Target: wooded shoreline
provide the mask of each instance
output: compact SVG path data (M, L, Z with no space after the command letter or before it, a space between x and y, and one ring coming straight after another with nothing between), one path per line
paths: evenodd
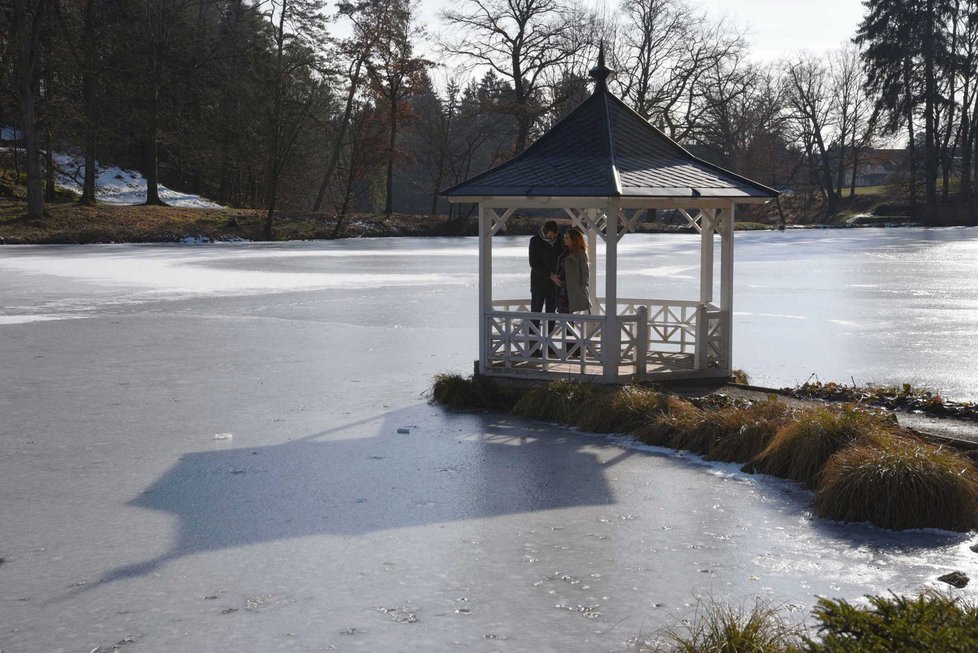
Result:
M199 208L137 205L133 206L104 204L88 206L66 201L49 204L42 220L27 219L24 203L16 200L0 200L0 244L12 245L33 244L158 243L228 241L332 240L341 238L474 236L478 234L476 214L455 219L442 215L359 213L340 218L325 212L279 211L270 239L263 234L265 214L261 209ZM901 226L917 224L903 215L876 215L866 212L826 216L794 209L789 215L786 228ZM773 207L765 207L765 211L738 215L738 230L777 229L780 225ZM549 216L528 215L512 217L506 229L510 235L534 234ZM643 233L688 233L692 230L682 223L657 220L639 223L636 230Z

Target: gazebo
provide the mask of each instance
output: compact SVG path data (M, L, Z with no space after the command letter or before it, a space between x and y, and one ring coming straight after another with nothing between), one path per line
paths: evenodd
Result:
M659 380L726 377L731 373L734 225L736 204L768 202L779 192L693 156L610 93L606 82L612 71L605 66L603 51L592 73L594 93L517 157L441 192L452 201L479 204L479 373L486 376L531 379L573 378L606 383L622 383L643 379ZM492 290L492 240L517 209L548 210L568 218L587 236L591 265L592 315L530 313L530 299L495 299ZM700 234L699 297L681 301L618 297L618 242L649 210L674 209ZM598 237L604 239L605 296L598 296L596 249ZM720 239L720 301L713 303L715 237Z

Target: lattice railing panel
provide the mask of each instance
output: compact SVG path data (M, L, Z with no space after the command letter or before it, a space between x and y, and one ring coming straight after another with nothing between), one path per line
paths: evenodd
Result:
M701 363L710 368L727 367L728 316L712 304L702 305L692 301L621 299L617 305L617 325L620 350L616 361L622 374L644 373L646 363L658 365L667 364L692 370L694 357L705 356ZM603 338L606 316L530 313L527 300L503 300L493 302L493 311L487 316L490 366L512 368L531 364L534 369L548 371L559 365L562 372L572 368L586 374L601 374ZM700 315L706 315L706 327L701 352L697 352L697 338Z

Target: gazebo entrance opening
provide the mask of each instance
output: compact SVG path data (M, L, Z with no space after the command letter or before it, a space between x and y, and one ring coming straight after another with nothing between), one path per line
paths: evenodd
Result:
M542 379L579 378L610 383L627 382L642 379L677 379L723 377L730 374L730 308L732 293L734 205L727 203L724 209L703 201L699 207L679 208L668 202L630 202L615 198L585 203L579 198L545 201L524 199L521 203L494 201L480 202L480 343L479 372L484 375ZM494 298L492 284L492 237L502 230L515 210L548 208L557 217L567 218L587 236L591 268L592 313L559 314L530 312L530 298ZM651 209L674 208L700 235L700 276L699 297L679 300L618 296L618 243ZM714 252L716 235L720 242L720 302L714 302ZM597 283L599 265L604 268L604 284L600 289ZM604 256L597 256L599 238L604 243Z

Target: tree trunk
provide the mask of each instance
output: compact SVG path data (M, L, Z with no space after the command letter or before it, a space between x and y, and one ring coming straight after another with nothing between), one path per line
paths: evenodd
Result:
M927 0L927 36L924 43L925 103L925 173L926 203L931 214L937 205L937 176L938 160L936 146L936 99L935 61L933 32L936 18L934 12L934 0ZM928 221L933 217L928 214Z
M40 67L40 37L44 16L45 0L39 0L32 4L34 11L31 17L27 10L27 0L15 0L12 13L12 30L13 42L18 44L16 70L17 82L16 87L21 115L27 174L27 203L29 219L42 219L44 212L43 186L37 128L36 101Z
M915 135L913 123L913 103L911 99L913 97L911 79L912 74L911 67L911 62L909 58L904 58L904 78L905 106L908 134L908 144L910 175L908 191L908 197L911 215L916 215L917 199L917 171Z
M832 177L831 163L829 155L825 147L820 131L816 129L814 134L819 153L821 171L822 185L825 187L827 204L826 209L828 213L832 213L837 209L838 203L838 197Z
M158 168L159 146L158 142L159 138L160 88L159 83L154 83L154 88L145 153L145 176L147 184L147 195L145 205L167 206L159 196L159 179Z
M357 60L354 72L351 79L342 121L334 143L333 151L326 171L320 185L313 207L312 211L320 211L339 161L342 146L352 113L356 91L359 84L359 80L364 59L362 57Z
M267 211L263 227L263 236L267 241L272 239L277 196L277 187L279 172L280 140L282 113L284 74L283 66L285 37L284 26L288 12L288 2L283 0L279 24L276 31L277 51L275 88L270 131L267 182Z
M85 124L84 129L84 168L82 190L80 204L91 205L95 203L95 182L96 170L97 128L98 113L96 107L95 69L96 63L95 46L95 0L86 0L82 35L83 49L82 94L84 105Z
M51 131L49 126L45 126L45 151L44 155L45 161L45 187L44 198L45 202L53 203L57 198L56 189L55 166L53 154Z
M858 168L859 159L858 158L858 151L854 144L852 150L852 171L849 190L849 197L851 198L855 197L856 191L856 176Z
M386 189L386 197L384 213L388 215L392 215L393 195L393 179L396 137L398 125L397 124L397 105L396 98L391 98L390 133L387 156Z
M966 109L962 111L961 136L961 147L962 151L960 181L959 193L963 201L964 206L970 208L972 204L972 159L970 154L971 150L970 145L972 139L970 122L969 117L969 111Z
M26 182L27 192L28 218L36 220L42 218L44 213L43 184L40 160L40 151L36 129L36 108L33 93L33 83L21 91L28 91L23 98L21 104L26 161L27 178Z

